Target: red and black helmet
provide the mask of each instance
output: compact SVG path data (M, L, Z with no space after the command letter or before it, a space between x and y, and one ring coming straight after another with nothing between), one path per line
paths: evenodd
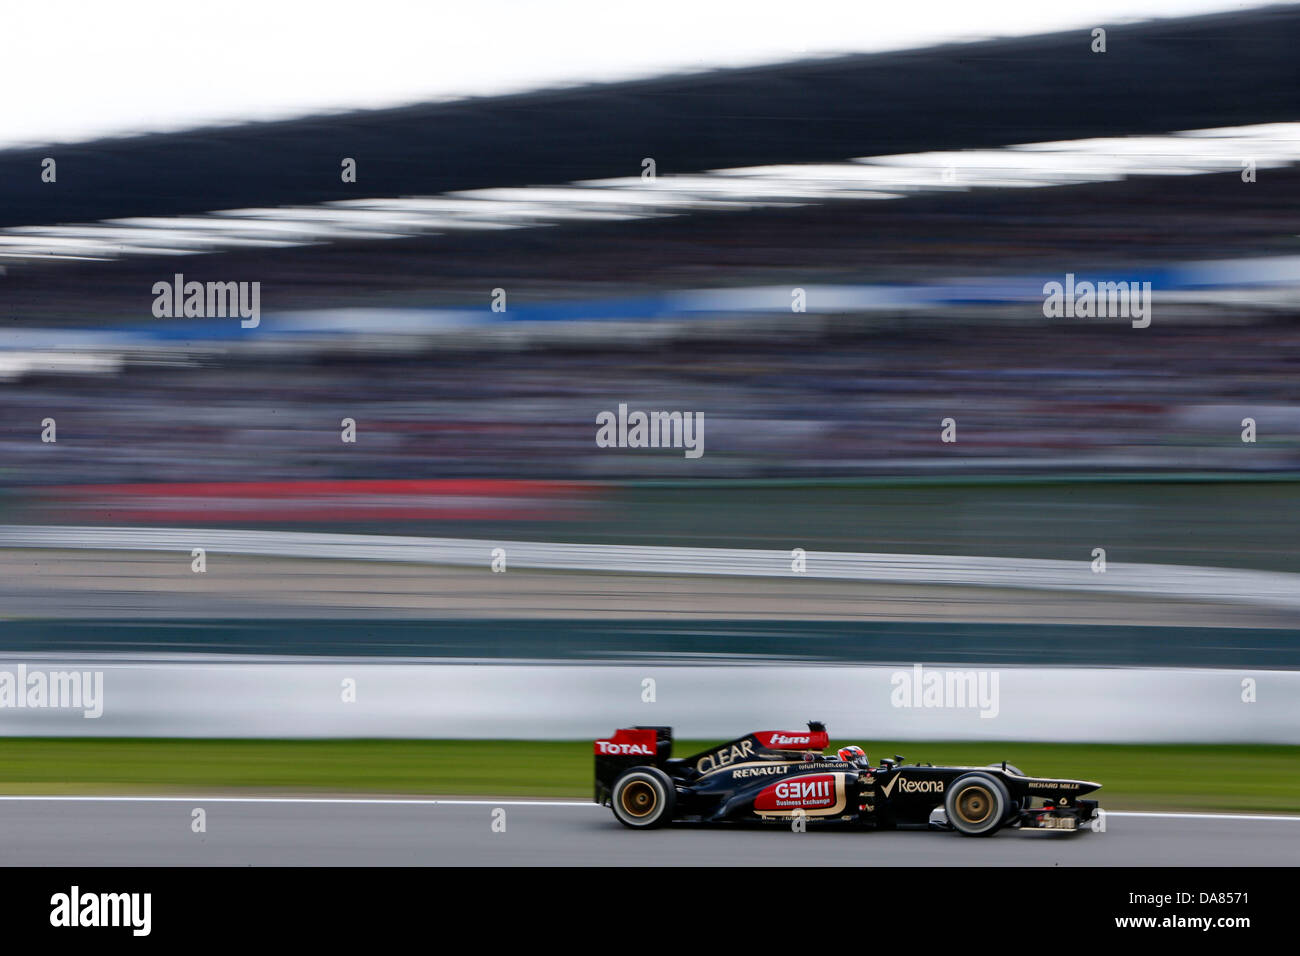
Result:
M860 766L866 766L868 763L867 755L861 747L854 745L849 745L838 750L837 755L840 761L856 764Z

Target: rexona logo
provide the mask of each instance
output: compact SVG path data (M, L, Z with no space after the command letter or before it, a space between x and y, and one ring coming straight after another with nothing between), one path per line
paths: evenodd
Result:
M638 755L653 756L653 751L644 744L636 743L621 743L604 740L596 741L596 752L602 754L627 755Z
M770 743L776 745L807 745L811 744L811 737L807 735L800 736L777 733L773 733L770 738Z
M887 798L896 786L900 794L936 794L944 792L944 784L942 780L929 779L915 780L906 778L900 775L896 777L887 784L882 787L882 791Z
M764 789L755 800L755 810L814 809L828 807L836 801L836 776L829 774L803 776L774 784Z

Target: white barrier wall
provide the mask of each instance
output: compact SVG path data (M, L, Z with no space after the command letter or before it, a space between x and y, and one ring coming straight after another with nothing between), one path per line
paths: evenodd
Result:
M808 718L826 721L835 738L1141 742L1247 742L1300 744L1300 671L1009 667L948 677L943 668L831 665L686 666L639 663L617 665L337 662L176 660L144 663L103 657L49 659L0 657L0 734L12 736L379 737L562 739L591 738L634 723L670 725L684 738L726 738L755 729L799 729ZM14 689L31 688L56 672L88 672L90 696L75 706L18 706ZM957 698L957 686L984 692L984 701ZM918 688L920 706L896 706ZM95 695L95 672L102 673L102 694ZM101 717L82 716L102 706ZM49 687L70 688L56 678Z

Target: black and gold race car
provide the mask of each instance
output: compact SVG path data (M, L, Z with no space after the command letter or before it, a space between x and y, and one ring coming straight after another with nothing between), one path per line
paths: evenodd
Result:
M1080 798L1102 786L1085 780L1031 777L1006 762L980 767L959 767L904 763L901 755L872 766L861 748L846 747L833 756L822 754L830 742L823 723L809 722L807 731L765 731L751 733L686 758L672 758L672 730L666 727L639 727L617 730L613 737L595 741L595 803L611 807L618 821L631 828L646 829L673 823L720 823L724 822L834 824L880 829L913 827L950 829L969 836L987 836L1005 827L1077 831L1098 815L1097 802Z

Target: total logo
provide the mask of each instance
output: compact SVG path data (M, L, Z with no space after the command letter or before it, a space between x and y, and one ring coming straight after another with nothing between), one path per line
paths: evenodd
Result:
M653 752L646 745L635 743L617 743L605 740L595 741L598 753L614 755L629 755L654 756Z
M935 794L944 792L944 782L940 780L926 779L918 780L908 779L900 775L882 787L883 794L888 798L896 785L900 794Z

